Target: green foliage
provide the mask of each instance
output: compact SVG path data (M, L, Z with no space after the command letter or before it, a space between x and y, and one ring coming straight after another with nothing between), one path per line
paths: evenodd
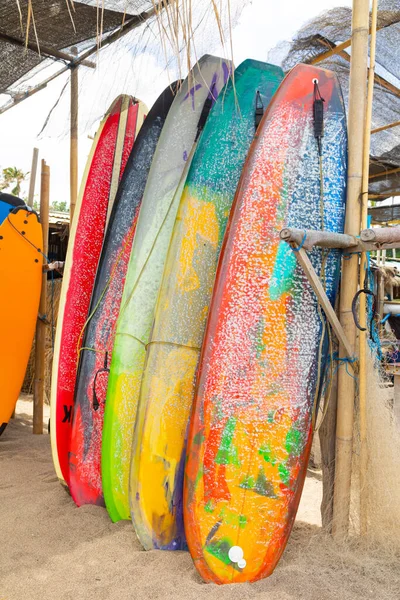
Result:
M21 170L16 167L3 168L0 183L0 191L7 190L5 189L11 188L10 193L13 195L18 196L20 195L21 187L22 182L25 180L29 172L25 173Z
M69 206L67 206L67 202L63 201L62 202L54 201L53 201L50 206L50 210L60 212L69 212Z

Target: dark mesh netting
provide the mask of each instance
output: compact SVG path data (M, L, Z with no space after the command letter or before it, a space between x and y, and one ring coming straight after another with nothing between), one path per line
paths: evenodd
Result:
M16 3L9 0L0 0L0 93L6 92L8 88L24 75L43 61L47 55L46 49L61 50L78 44L86 40L96 37L99 30L99 14L96 7L77 2L73 3L69 0L33 0L29 31L29 42L36 43L36 34L41 51L41 56L35 51L24 47L28 10L28 0L20 0ZM101 26L104 33L114 30L122 24L123 13L105 9L100 19ZM151 0L147 2L137 2L138 5L152 5Z

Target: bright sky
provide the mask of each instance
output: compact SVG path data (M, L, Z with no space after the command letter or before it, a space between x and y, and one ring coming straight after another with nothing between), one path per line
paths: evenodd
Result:
M51 201L69 201L69 137L59 133L66 132L69 126L69 111L68 100L69 94L65 93L55 115L60 122L54 125L38 139L37 137L50 110L70 75L66 74L59 77L46 88L0 116L0 168L15 166L26 172L30 171L33 146L39 147L39 160L44 158L51 169ZM244 9L239 22L233 31L234 60L236 65L248 57L266 61L270 50L276 46L280 41L289 40L304 23L325 10L338 6L351 6L351 0L255 0ZM161 55L158 60L152 56L141 57L136 60L141 66L136 89L125 89L123 82L119 82L112 67L113 60L132 62L132 56L113 53L111 60L104 60L91 80L90 86L101 85L101 90L109 87L114 97L123 92L128 92L144 101L149 108L169 82ZM92 141L85 134L79 137L79 178L83 172ZM86 111L90 117L90 102L85 102L84 92L80 92L80 111ZM222 51L217 45L207 51L217 55ZM28 181L22 187L22 195L27 195ZM35 193L39 195L39 171ZM90 132L94 133L96 127L92 127Z

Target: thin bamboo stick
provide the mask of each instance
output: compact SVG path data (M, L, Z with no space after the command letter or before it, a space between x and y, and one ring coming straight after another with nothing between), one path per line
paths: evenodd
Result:
M71 85L70 108L70 226L72 223L77 197L78 189L78 67L73 67L71 70L70 81ZM77 48L70 49L73 54L77 55Z
M55 48L42 45L38 46L37 42L33 41L29 41L26 43L25 41L15 37L2 32L0 32L0 39L17 46L27 47L32 51L37 52L40 56L47 55L54 59L58 59L66 61L70 61L74 60L74 56L67 53L61 51ZM83 64L88 67L95 68L96 64L90 61L85 61Z
M375 73L375 82L388 90L398 97L400 97L400 88L399 88L390 82L386 79L382 77ZM350 63L351 61L351 56L345 51L339 51L335 47L336 52L334 52ZM333 43L328 40L323 38L323 36L320 36L320 43L325 46L331 48Z
M371 134L373 134L395 127L400 126L400 121L395 122L389 124L371 130Z
M397 192L388 192L384 194L369 194L368 198L371 199L377 199L375 200L381 199L385 199L391 197L396 197L400 196L400 191L395 191Z
M46 324L40 319L38 319L36 329L35 352L35 370L33 402L33 434L43 434L43 410L44 396L45 364ZM49 215L49 197L50 175L50 168L42 159L41 182L40 211L40 217L42 225L43 237L43 254L47 257L48 247ZM47 273L44 272L42 278L42 285L40 302L39 307L39 314L42 315L46 313L47 299Z
M359 336L359 407L360 429L360 526L362 535L367 534L367 505L366 498L367 466L368 462L366 405L367 401L367 382L366 362L367 342L366 331L360 331ZM368 79L368 86L363 155L362 192L361 197L361 222L360 227L361 231L367 227L368 213L368 195L371 129L374 85L376 45L377 13L377 0L373 0L372 9L370 50L370 63ZM365 294L361 294L360 299L360 326L366 329L366 311L367 307ZM360 279L359 284L361 290L364 286L364 280L367 263L366 252L362 252L360 262Z
M353 0L352 29L352 47L350 71L348 121L349 147L347 200L345 230L348 235L358 235L360 230L360 220L361 214L359 201L362 182L364 123L366 100L367 65L369 21L369 0ZM337 539L342 540L347 537L349 521L351 475L355 388L355 381L344 368L339 368L338 377L338 397L336 443L336 463L332 533ZM340 306L340 320L354 354L356 343L356 329L351 310L352 302L358 286L358 255L351 255L348 260L343 261ZM344 348L339 346L340 357L344 357Z
M32 163L31 167L29 187L28 200L28 206L32 208L34 200L34 194L36 178L38 158L38 154L39 152L38 148L34 148L33 150Z
M399 167L392 169L378 173L371 175L369 175L369 180L370 180L383 177L400 172L400 167Z

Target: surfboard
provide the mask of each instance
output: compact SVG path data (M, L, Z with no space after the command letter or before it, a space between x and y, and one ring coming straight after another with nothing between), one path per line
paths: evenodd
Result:
M323 328L315 295L291 248L279 239L280 230L285 226L342 232L344 224L347 147L345 111L338 81L334 73L311 66L298 65L285 77L267 110L250 150L238 188L221 252L199 368L198 379L189 433L184 493L184 515L187 540L195 566L204 580L219 583L255 581L272 573L284 549L294 521L304 482L313 433L312 417L321 382L318 376L319 364L323 373L327 354L326 345L320 346ZM324 262L326 293L333 304L337 290L340 264L338 250L323 255L321 248L310 252L310 259L319 275ZM314 128L314 101L319 99L319 92L323 98L324 136L319 138L321 157Z
M144 194L133 245L117 326L106 401L107 409L114 413L114 422L112 436L114 440L113 467L117 484L115 492L117 513L114 518L128 519L130 514L128 491L129 470L136 410L145 358L145 347L148 342L154 317L154 310L168 247L183 185L191 158L201 116L205 116L204 108L210 106L228 79L230 64L225 60L207 55L202 57L182 85L170 109L155 152Z
M21 199L11 194L5 193L0 193L0 225L4 221L9 214L13 211L15 207L20 206L25 206L25 202Z
M42 228L37 213L18 205L8 215L0 226L0 368L0 435L4 430L13 412L20 392L28 362L36 326L41 289L43 258L42 254L43 248Z
M247 59L234 72L235 85L230 81L218 98L205 125L191 165L180 202L160 289L141 388L132 455L130 497L134 512L141 514L142 528L141 538L146 540L146 547L165 548L185 547L182 498L185 455L185 442L194 390L195 371L201 347L220 249L231 206L249 146L254 136L258 120L283 78L283 71L278 67Z
M123 172L137 133L143 121L145 109L144 105L129 96L121 95L114 101L100 124L88 158L71 227L61 293L53 359L51 399L51 437L53 461L57 475L61 482L69 484L69 467L68 456L73 415L74 390L81 342L81 335L87 316L107 222L115 196L118 184Z
M174 97L176 83L165 90L147 116L136 139L123 174L114 203L101 254L80 354L80 359L75 389L74 412L71 439L69 464L70 468L70 489L72 497L78 506L89 503L96 504L104 504L101 477L101 450L103 423L109 366L111 361L115 327L119 311L123 288L142 197L153 154L167 114ZM113 493L111 484L111 497Z

